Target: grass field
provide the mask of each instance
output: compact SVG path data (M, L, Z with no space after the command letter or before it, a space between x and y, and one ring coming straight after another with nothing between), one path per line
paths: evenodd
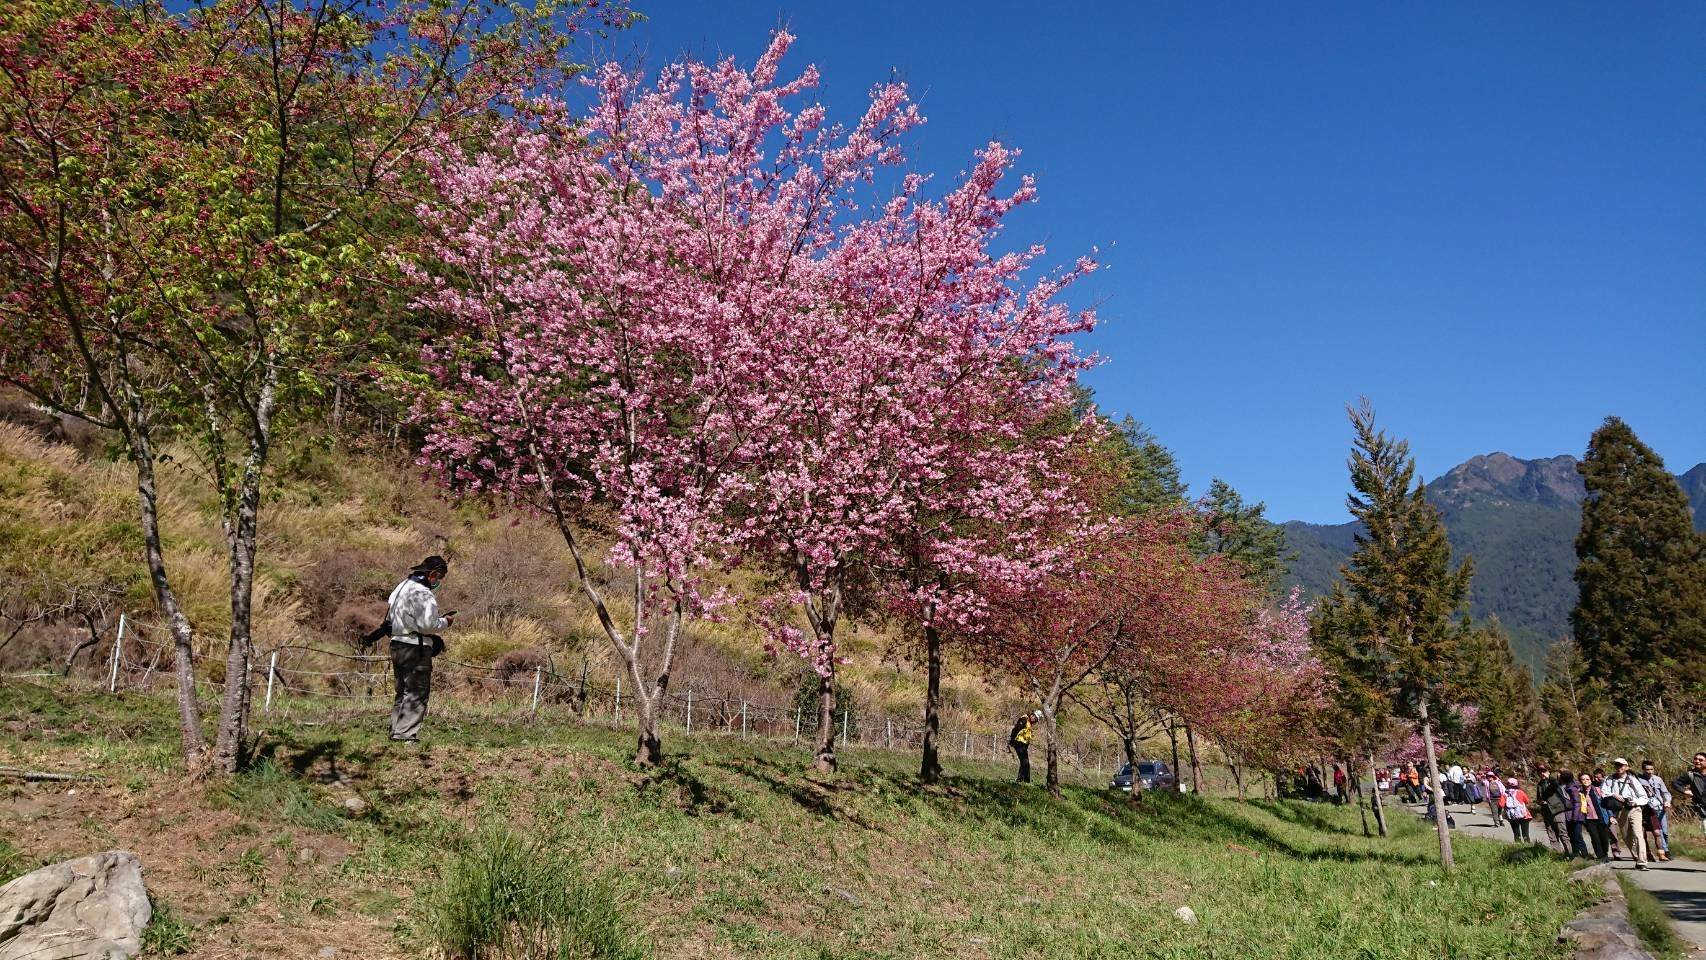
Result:
M627 767L628 734L601 728L464 719L430 728L434 742L415 753L386 745L379 716L296 713L289 723L263 727L262 760L231 783L183 783L176 770L169 705L152 697L80 693L55 684L0 682L1 762L99 773L100 783L9 785L0 804L0 865L13 874L37 863L111 846L135 850L170 923L153 951L199 957L312 957L325 945L353 957L455 956L453 937L555 911L588 932L580 956L625 957L1561 958L1557 928L1586 902L1563 862L1538 850L1460 840L1458 874L1446 879L1435 864L1431 835L1413 817L1394 816L1395 837L1364 839L1355 811L1321 806L1150 795L1139 808L1091 787L1069 786L1063 801L1003 779L1007 769L951 761L948 782L926 790L913 780L911 756L854 749L840 777L810 777L802 750L731 738L678 739L668 768L649 776ZM497 881L518 876L536 894L545 877L561 877L568 893L542 904ZM1181 905L1197 913L1194 925L1173 917ZM488 956L533 956L515 948Z

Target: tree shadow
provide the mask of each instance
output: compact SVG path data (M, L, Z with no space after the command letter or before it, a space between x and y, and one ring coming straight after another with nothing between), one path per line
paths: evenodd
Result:
M776 795L792 802L807 812L822 819L844 821L868 830L878 829L874 825L851 810L833 803L831 792L849 789L851 784L819 781L803 776L797 771L775 761L757 757L746 757L735 759L715 761L713 765L764 786Z
M1264 812L1277 819L1326 833L1344 836L1364 836L1361 828L1351 828L1337 824L1317 810L1306 808L1293 803L1265 800L1245 801L1251 806Z
M732 796L701 778L686 767L681 756L667 756L634 785L638 794L660 805L673 805L690 816L713 815L729 815L738 818L744 817Z

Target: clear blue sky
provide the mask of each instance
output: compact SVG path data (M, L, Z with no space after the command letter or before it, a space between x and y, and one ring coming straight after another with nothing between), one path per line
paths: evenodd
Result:
M655 66L684 54L754 58L778 23L800 36L789 62L824 69L823 101L841 118L855 116L870 85L893 74L909 83L930 121L915 137L917 167L951 178L992 137L1024 150L1021 166L1039 176L1042 200L1012 224L1015 237L1045 240L1058 264L1100 246L1106 267L1077 296L1098 305L1105 326L1088 344L1108 359L1090 378L1104 409L1141 418L1174 450L1195 493L1217 475L1268 506L1271 518L1335 522L1345 518L1346 402L1368 394L1391 430L1408 437L1428 478L1477 453L1577 454L1604 415L1620 414L1680 472L1706 456L1706 3L1325 4L886 2L633 0L649 20L611 41L616 54Z

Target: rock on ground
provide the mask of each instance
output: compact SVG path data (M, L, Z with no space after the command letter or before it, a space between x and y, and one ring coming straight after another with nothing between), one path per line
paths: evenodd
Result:
M1609 866L1601 864L1578 870L1570 876L1574 881L1602 886L1606 893L1606 899L1582 912L1561 929L1559 940L1572 945L1572 960L1654 960L1642 946L1637 932L1629 916L1626 899Z
M0 886L0 960L127 960L140 952L142 932L151 918L151 908L142 878L140 863L132 853L114 850L49 865Z

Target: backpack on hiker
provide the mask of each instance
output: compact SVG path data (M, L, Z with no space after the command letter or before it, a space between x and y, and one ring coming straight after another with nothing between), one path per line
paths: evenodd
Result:
M1507 793L1506 810L1506 819L1516 821L1530 820L1531 816L1529 809L1515 793Z

